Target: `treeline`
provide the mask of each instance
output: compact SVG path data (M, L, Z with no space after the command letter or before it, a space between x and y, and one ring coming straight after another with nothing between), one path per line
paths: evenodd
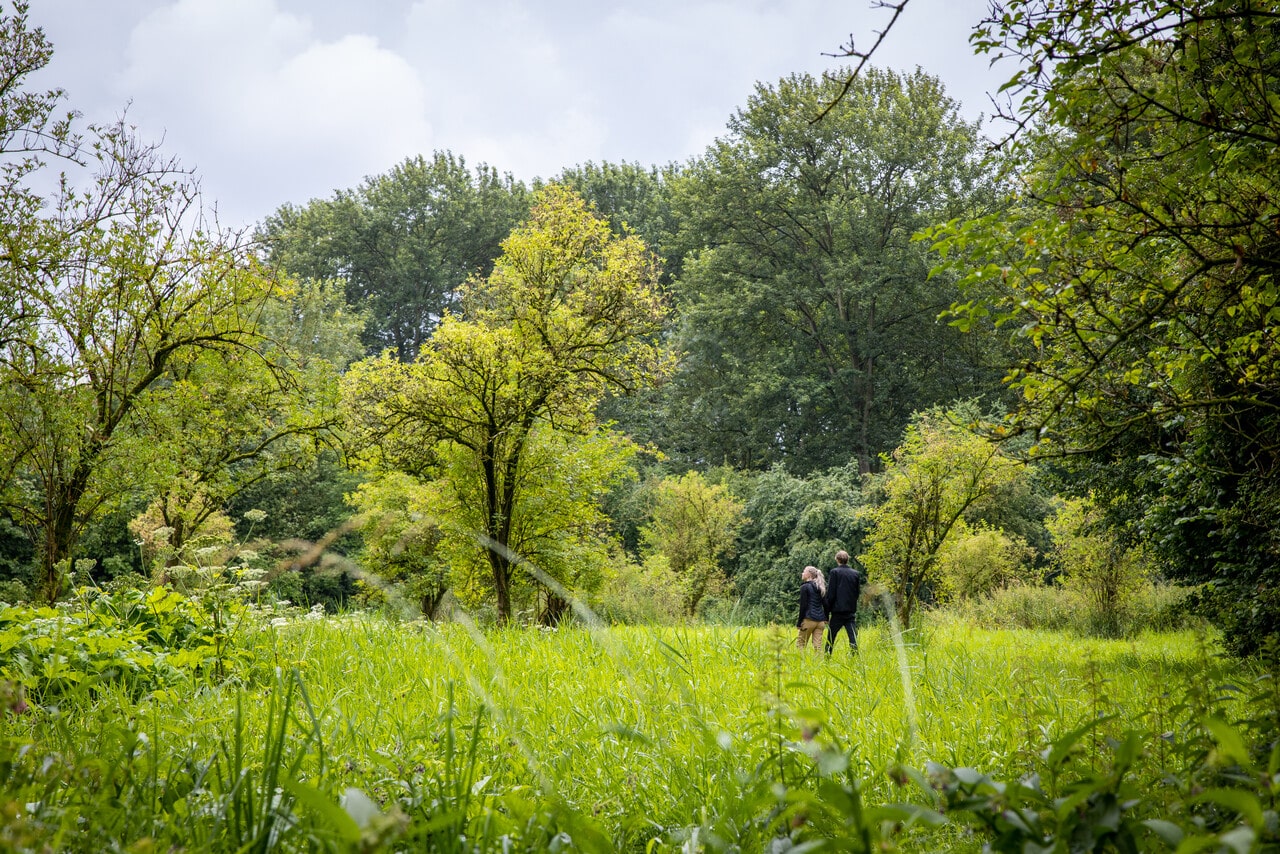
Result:
M1223 623L1236 650L1251 653L1278 630L1275 366L1276 150L1274 14L1198 2L1195 27L1165 9L1086 29L1067 13L1032 5L980 28L978 46L1020 55L1018 133L994 147L929 75L866 70L850 84L798 75L758 87L705 154L683 164L585 163L531 185L447 151L412 158L333 197L282 207L251 235L222 232L209 222L187 174L121 127L80 131L55 115L61 94L22 88L52 50L19 7L3 21L5 59L15 70L1 90L4 236L0 424L0 598L58 598L72 582L145 583L254 567L278 597L333 604L409 600L429 616L450 601L512 619L561 620L578 600L621 620L705 614L785 620L802 566L827 564L837 546L861 554L905 621L924 602L969 600L1062 577L1112 630L1137 587L1161 577L1200 586L1193 604ZM87 181L41 196L28 177L71 163Z

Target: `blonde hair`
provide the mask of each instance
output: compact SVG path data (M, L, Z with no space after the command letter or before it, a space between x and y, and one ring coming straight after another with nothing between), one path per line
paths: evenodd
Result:
M821 595L825 595L826 591L826 584L821 570L814 566L806 566L802 573L802 580L809 581L813 581L817 587Z

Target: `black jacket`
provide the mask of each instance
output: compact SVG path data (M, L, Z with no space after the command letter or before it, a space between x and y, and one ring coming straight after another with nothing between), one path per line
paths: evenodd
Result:
M830 571L827 580L827 590L825 598L825 606L828 613L837 613L850 614L856 611L862 584L865 579L861 570L848 566L838 565Z
M805 581L802 585L800 591L800 603L797 627L801 625L805 619L821 622L825 622L827 618L823 598L816 585L813 581Z

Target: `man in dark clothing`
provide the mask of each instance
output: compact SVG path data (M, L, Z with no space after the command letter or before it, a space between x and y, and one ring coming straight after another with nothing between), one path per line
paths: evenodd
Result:
M829 616L828 629L825 648L827 654L831 654L839 631L844 628L848 635L852 650L857 650L856 631L856 611L862 585L865 579L861 569L849 567L849 554L842 550L835 554L837 566L829 572L824 603Z

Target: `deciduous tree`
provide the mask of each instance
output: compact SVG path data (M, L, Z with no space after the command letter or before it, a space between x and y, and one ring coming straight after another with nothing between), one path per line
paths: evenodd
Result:
M673 574L687 616L695 616L702 600L721 591L727 578L725 571L726 562L734 556L737 534L743 523L743 504L722 485L709 483L695 470L681 476L663 479L653 490L652 520L641 532L645 550L651 555L659 555Z
M457 308L458 291L469 277L487 275L500 251L500 243L528 211L528 194L522 184L488 166L468 167L464 159L447 152L436 152L429 158L412 156L386 173L368 178L356 189L339 191L329 200L315 200L302 207L285 205L266 221L261 231L270 262L301 278L338 279L345 283L348 302L369 314L364 339L370 354L391 347L404 361L411 361L447 311Z
M488 567L500 621L512 618L512 585L523 558L518 526L534 523L525 510L543 466L554 457L560 434L587 436L595 432L594 408L606 390L648 384L665 370L665 360L655 339L667 312L657 284L658 266L638 238L617 236L571 191L553 184L540 192L529 220L510 234L490 276L470 281L464 295L466 319L447 314L413 364L400 364L390 354L355 365L346 378L346 405L357 442L369 447L380 464L425 477L444 479L456 504L469 510L472 538ZM566 478L556 482L580 498L584 489ZM558 516L558 523L572 528L577 522Z
M242 492L274 475L309 470L323 448L335 446L334 431L340 425L338 372L362 353L359 337L363 318L348 311L340 286L328 282L285 282L275 297L265 305L255 328L262 340L250 355L205 349L188 351L171 358L151 404L140 416L140 431L148 447L136 460L146 470L137 485L156 497L154 511L171 532L169 543L176 551L214 514L224 510Z
M929 249L911 239L916 229L971 209L981 199L989 178L977 125L962 120L937 79L920 72L904 76L887 71L866 71L822 121L812 121L835 96L838 85L799 74L758 89L731 121L727 132L676 184L678 207L686 223L680 241L690 247L679 283L681 366L669 389L667 445L683 460L759 469L783 459L799 473L843 464L854 456L867 472L880 453L890 450L914 410L995 388L997 377L981 370L980 342L966 342L936 318L956 297L947 277L929 278Z
M993 322L1022 347L1008 374L1021 402L1004 429L1040 439L1039 452L1070 456L1074 490L1093 493L1122 529L1146 531L1171 577L1194 582L1212 579L1232 647L1250 652L1280 629L1280 338L1276 270L1280 263L1280 140L1280 7L1274 2L1110 0L1013 0L978 31L976 47L1022 60L1009 84L1022 108L1012 116L1025 130L1011 141L1018 188L1002 214L953 223L935 234L963 279L969 300L954 312L961 325Z
M5 452L4 469L13 473L3 500L12 516L38 535L43 593L52 599L61 591L58 567L70 558L79 532L94 514L118 501L138 479L131 467L148 458L149 439L143 426L147 409L157 403L174 364L194 353L215 352L226 358L260 359L259 316L275 292L275 281L260 270L246 244L208 227L202 216L198 191L190 175L118 126L101 132L95 142L96 175L90 188L80 192L65 183L51 201L51 209L23 227L38 237L30 252L4 256L2 277L18 296L30 321L0 351L5 393L0 413L0 446Z
M898 615L906 627L923 592L938 583L938 556L962 517L1020 475L1021 465L1003 454L1001 447L958 423L955 414L935 410L918 415L908 428L904 440L894 452L879 480L885 499L866 513L871 526L862 560L874 578L884 578L897 598Z
M1064 586L1076 590L1095 611L1101 631L1118 632L1125 610L1150 578L1152 569L1148 555L1141 545L1134 545L1109 525L1097 506L1087 499L1076 498L1063 501L1055 515L1047 523L1054 540L1052 561Z

